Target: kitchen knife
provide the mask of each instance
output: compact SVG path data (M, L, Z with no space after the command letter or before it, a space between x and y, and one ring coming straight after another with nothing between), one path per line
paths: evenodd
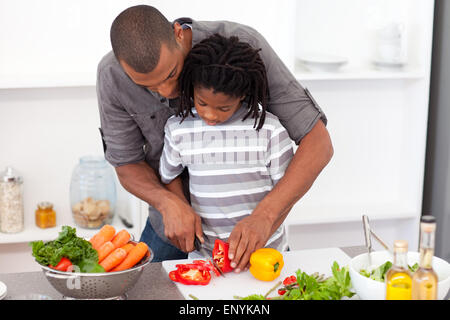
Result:
M209 257L209 253L203 248L201 243L198 237L196 235L194 242L195 249L204 257L211 262L214 266L219 272L221 276L225 277L224 273L223 272L214 260L215 259L213 259Z

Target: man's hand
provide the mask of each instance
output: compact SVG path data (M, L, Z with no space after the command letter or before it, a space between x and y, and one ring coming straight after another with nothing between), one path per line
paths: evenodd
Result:
M248 267L251 254L256 250L264 246L272 234L273 222L260 216L250 215L236 224L228 240L229 244L229 257L231 261L231 267L235 268L236 273Z
M202 243L204 242L201 224L201 219L195 212L187 201L183 192L183 186L181 178L177 177L168 184L167 183L166 188L179 198L184 203L180 203L175 197L169 197L169 201L164 205L163 221L165 228L165 235L176 247L185 252L190 252L195 249L193 244L195 234L199 238Z
M196 213L190 205L175 195L173 195L166 199L163 212L162 213L166 236L176 247L185 252L190 252L194 250L194 240L196 234L202 243L203 241L203 233L201 223L201 218Z
M162 215L166 235L176 247L185 252L190 252L194 250L194 235L196 234L202 242L204 241L200 218L184 198L181 185L180 180L175 179L170 191L166 186L162 185L154 169L144 162L124 165L116 168L117 175L122 185L127 191L156 208Z

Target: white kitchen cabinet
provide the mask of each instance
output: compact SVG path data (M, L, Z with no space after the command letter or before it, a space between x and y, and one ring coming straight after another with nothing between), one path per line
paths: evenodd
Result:
M336 72L307 72L296 63L296 75L303 86L307 87L324 110L329 120L328 128L335 148L334 156L305 197L295 205L286 221L291 248L296 249L364 244L361 215L369 215L373 229L389 243L401 238L408 240L412 251L417 249L419 235L418 230L419 220L422 213L422 200L426 145L432 42L434 1L417 0L411 1L301 0L297 2L297 32L296 55L300 56L308 51L345 56L350 62ZM372 65L375 31L389 21L401 21L406 28L406 35L408 64L401 70L377 70Z
M320 175L311 189L294 207L286 221L291 250L364 244L361 215L367 214L375 231L389 243L398 238L407 239L413 249L418 245L418 222L421 214L432 40L434 0L285 0L281 3L259 1L257 6L246 4L248 8L235 13L230 3L217 4L201 0L187 3L180 1L155 1L171 19L181 16L190 16L196 19L228 19L252 25L264 35L303 86L309 89L328 117L328 127L335 150L333 159ZM62 222L71 221L68 190L72 168L83 154L100 154L102 149L98 131L99 121L95 88L95 71L98 60L109 48L109 27L114 16L123 9L137 3L130 0L104 6L96 4L43 1L35 10L50 19L40 18L42 24L30 29L24 20L26 15L16 19L14 12L20 12L24 1L3 1L0 6L1 44L9 49L0 53L0 168L11 164L25 176L26 235L0 235L0 261L30 254L25 243L38 237L47 238L53 234L33 228L35 204L42 199L53 201ZM407 27L408 63L403 70L376 70L370 65L374 29L389 19L401 19ZM319 51L347 57L349 62L337 72L309 72L300 66L296 58L305 51ZM141 234L147 214L147 205L136 200L134 234ZM61 15L54 15L65 11L71 18L63 21L58 29L50 28ZM22 58L22 53L33 51L40 63ZM61 34L73 34L72 42L52 40L61 38ZM36 40L40 38L47 45L46 50L36 47ZM104 13L101 20L93 19L96 11ZM0 264L0 272L5 272L7 266ZM267 23L276 17L281 23ZM4 30L15 30L13 36ZM11 29L8 24L18 26ZM27 145L25 149L16 145Z

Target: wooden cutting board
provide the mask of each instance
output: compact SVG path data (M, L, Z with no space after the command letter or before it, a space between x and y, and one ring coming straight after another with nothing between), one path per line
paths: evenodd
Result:
M233 272L224 274L227 277L218 277L211 271L212 278L209 284L205 286L185 285L176 282L177 287L185 299L191 300L190 294L201 300L234 300L234 296L239 296L244 297L253 294L266 294L278 281L283 281L285 277L292 275L299 269L309 274L318 272L327 276L331 276L331 266L335 260L340 266L344 266L348 264L351 258L339 248L325 248L323 249L316 249L284 252L283 255L285 264L279 277L273 281L269 282L261 281L253 277L249 271L245 271L238 274ZM162 265L167 274L171 271L176 269L175 264L191 263L193 259L188 259L184 260L177 260L163 261ZM270 296L277 295L275 290Z

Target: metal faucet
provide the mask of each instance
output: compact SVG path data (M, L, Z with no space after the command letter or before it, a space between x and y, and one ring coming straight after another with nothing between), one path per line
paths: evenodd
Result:
M369 219L367 215L362 215L362 219L365 238L365 244L368 251L369 263L370 266L371 264L372 240L371 237L373 236L387 251L392 252L388 245L379 237L375 234L373 230L370 228Z

